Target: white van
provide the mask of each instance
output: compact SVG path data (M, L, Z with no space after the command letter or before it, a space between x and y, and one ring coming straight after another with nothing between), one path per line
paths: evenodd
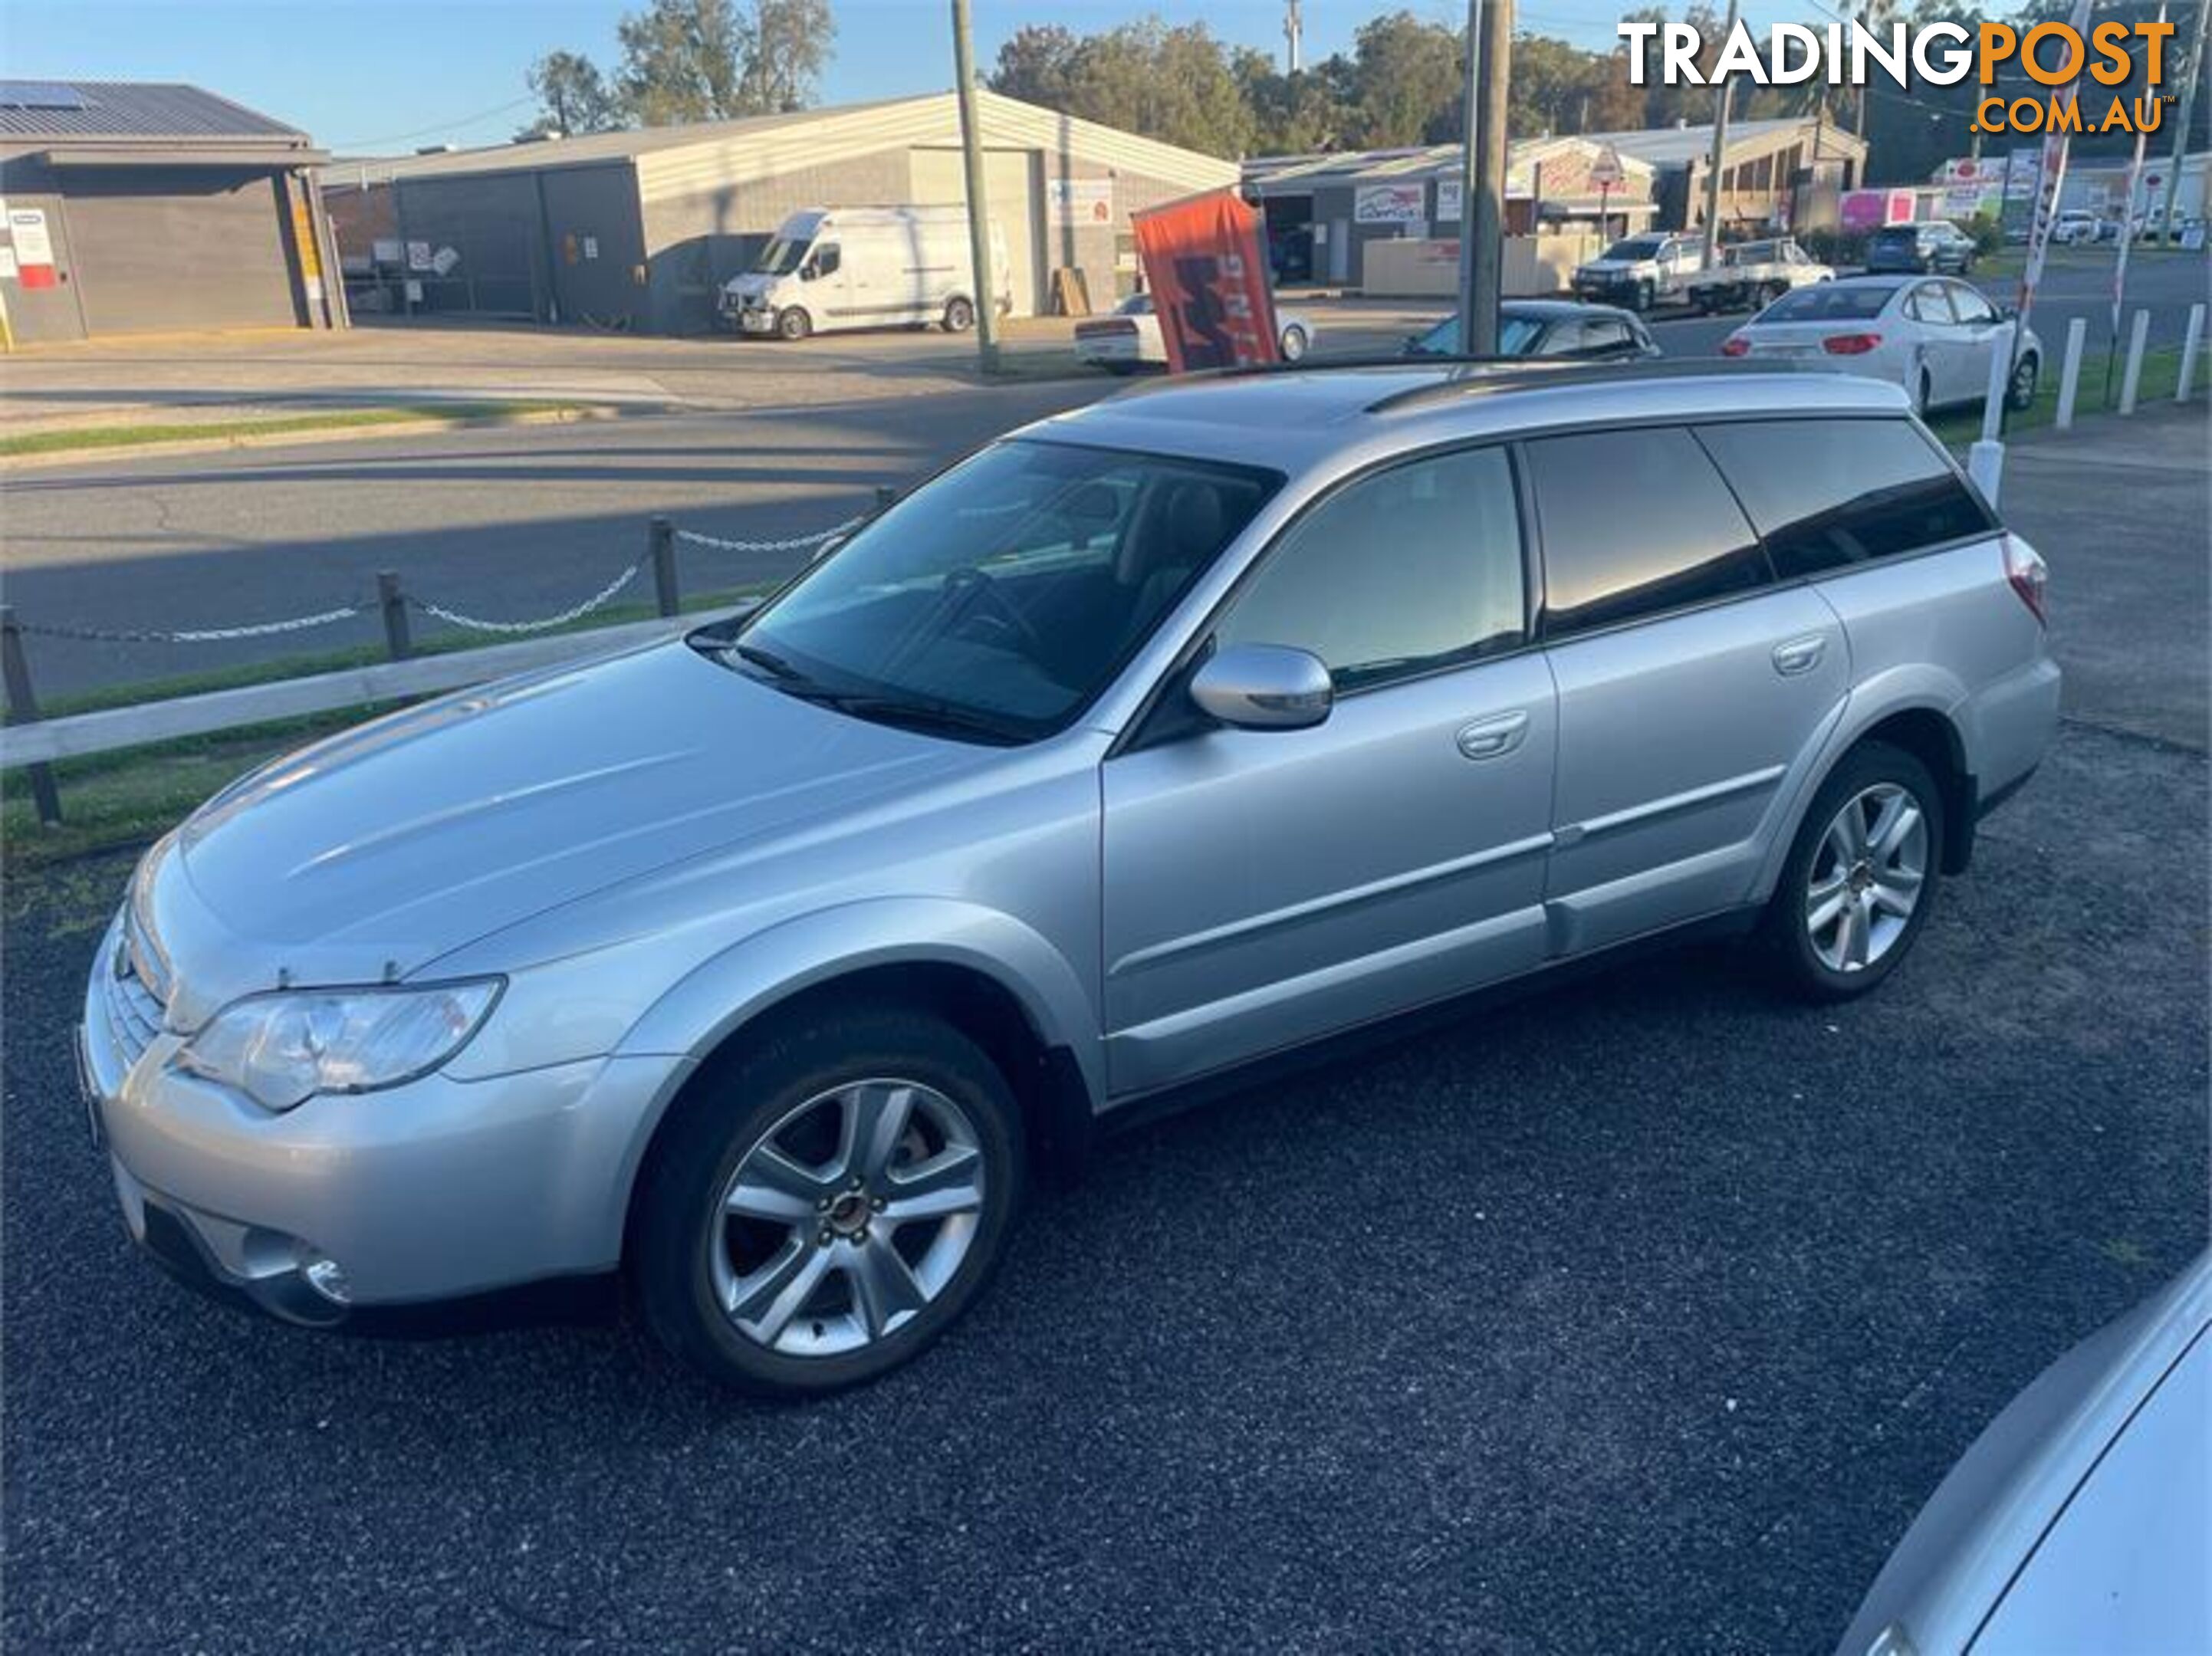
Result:
M934 322L956 333L974 325L976 299L966 208L952 205L805 209L788 217L750 271L726 282L719 298L721 325L743 332L798 340L817 331ZM988 232L1000 314L1012 310L1011 270L1002 227L994 220Z

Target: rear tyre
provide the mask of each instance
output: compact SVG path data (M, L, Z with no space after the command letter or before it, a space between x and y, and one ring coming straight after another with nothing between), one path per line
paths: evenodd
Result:
M1306 355L1310 342L1304 328L1294 325L1283 330L1280 340L1280 354L1283 361L1291 363L1299 362Z
M2008 384L2005 400L2007 407L2015 412L2027 410L2033 403L2036 396L2039 370L2038 360L2031 355L2023 356L2014 367Z
M1866 743L1847 755L1820 787L1799 829L1762 924L1765 943L1790 992L1814 1002L1854 998L1875 988L1906 954L1932 909L1945 831L1942 795L1929 771L1913 754L1879 743Z
M802 307L792 306L781 311L776 317L776 331L780 337L787 342L796 342L807 338L812 331L811 318Z
M979 1047L947 1025L920 1014L885 1007L829 1014L776 1027L726 1063L702 1072L658 1135L641 1183L626 1264L645 1320L665 1346L704 1375L741 1392L808 1397L867 1380L910 1361L944 1331L980 1294L1003 1251L1026 1183L1018 1108L1002 1075Z
M942 316L942 325L945 331L951 333L963 333L975 325L975 312L972 302L964 297L954 297L947 301Z

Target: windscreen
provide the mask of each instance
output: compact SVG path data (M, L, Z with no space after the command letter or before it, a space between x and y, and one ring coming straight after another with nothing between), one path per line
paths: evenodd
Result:
M789 239L780 235L773 239L763 252L753 268L755 273L773 276L789 274L799 266L810 244L808 240Z
M1276 474L1164 456L1016 440L986 448L873 520L745 625L726 652L730 664L788 693L864 717L977 740L1017 742L1050 733L1090 702L1198 575L1243 529L1281 481Z
M1632 262L1642 261L1656 258L1662 244L1663 238L1653 236L1638 236L1620 240L1607 248L1604 257L1607 260Z

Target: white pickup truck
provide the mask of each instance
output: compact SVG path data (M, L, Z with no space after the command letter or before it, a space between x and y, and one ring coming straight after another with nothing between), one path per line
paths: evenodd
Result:
M1576 268L1571 285L1576 297L1646 312L1662 303L1686 301L1690 296L1690 282L1703 269L1702 243L1698 237L1662 232L1648 232L1620 239L1609 246L1601 258Z
M1835 270L1811 258L1792 238L1752 240L1720 249L1717 265L1694 276L1688 284L1690 299L1702 312L1758 309L1794 288L1834 279Z

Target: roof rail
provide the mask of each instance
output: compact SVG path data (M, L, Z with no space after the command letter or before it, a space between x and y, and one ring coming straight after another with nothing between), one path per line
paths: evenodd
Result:
M1840 372L1826 364L1708 358L1647 359L1605 361L1559 358L1442 358L1455 370L1448 379L1388 394L1366 407L1369 413L1385 413L1452 401L1461 397L1559 385L1658 379L1783 375Z
M1138 380L1114 394L1118 399L1194 384L1286 374L1382 370L1414 371L1443 367L1527 366L1533 359L1507 355L1476 356L1425 353L1415 355L1388 353L1322 358L1304 358L1294 362L1255 363L1188 371Z

